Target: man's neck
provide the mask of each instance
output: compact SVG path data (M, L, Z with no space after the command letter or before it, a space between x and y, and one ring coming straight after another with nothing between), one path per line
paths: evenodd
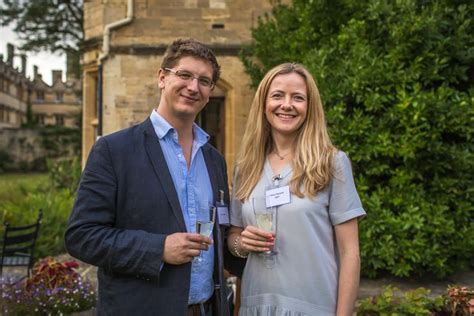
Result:
M178 133L178 141L182 148L183 152L187 164L188 170L191 163L192 150L192 146L194 138L193 129L194 117L186 118L178 117L171 115L167 111L161 110L159 106L156 110Z
M193 124L195 118L189 117L190 118L184 117L176 117L170 114L163 110L159 107L155 110L177 131L179 139L193 139Z

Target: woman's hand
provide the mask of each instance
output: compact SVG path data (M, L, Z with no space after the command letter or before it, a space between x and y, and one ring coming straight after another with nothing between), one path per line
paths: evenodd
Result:
M271 250L274 245L275 235L272 233L258 228L254 226L249 225L241 232L240 237L241 235L240 242L240 248L245 252L263 252Z
M235 256L243 258L247 256L249 252L262 252L269 251L274 245L275 236L274 234L257 228L253 226L248 226L244 229L235 226L231 226L229 232L227 244L230 251Z

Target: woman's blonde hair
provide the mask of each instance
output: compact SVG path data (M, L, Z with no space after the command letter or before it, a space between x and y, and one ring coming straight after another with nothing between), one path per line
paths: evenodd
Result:
M284 63L273 68L265 75L258 87L252 103L240 151L236 161L236 175L234 183L235 197L240 200L247 200L260 179L267 154L272 150L274 145L271 134L271 127L265 116L265 106L270 85L275 77L283 74L296 73L303 77L306 83L308 99L307 115L299 131L296 141L296 151L293 157L293 174L290 184L291 191L299 197L307 196L313 197L329 183L333 173L332 169L333 159L336 149L331 142L327 129L324 112L318 89L312 76L306 68L300 64L292 63Z

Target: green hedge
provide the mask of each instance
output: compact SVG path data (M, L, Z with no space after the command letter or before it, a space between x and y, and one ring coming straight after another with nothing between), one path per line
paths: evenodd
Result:
M252 33L254 42L242 51L242 59L255 86L267 70L279 63L290 61L303 62L316 77L326 110L331 135L336 145L348 153L352 161L357 187L368 215L360 224L362 274L373 277L387 272L396 276L429 275L443 277L465 268L474 262L474 205L474 140L474 4L470 1L317 1L294 0L291 7L275 5L272 17L262 18Z

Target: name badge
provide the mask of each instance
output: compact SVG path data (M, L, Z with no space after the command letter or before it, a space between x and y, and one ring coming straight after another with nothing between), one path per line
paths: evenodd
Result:
M226 206L218 206L217 209L219 224L228 226L230 225L228 207Z
M290 197L290 192L288 184L287 186L280 187L272 189L266 191L266 206L267 208L280 205L287 204L291 202Z

